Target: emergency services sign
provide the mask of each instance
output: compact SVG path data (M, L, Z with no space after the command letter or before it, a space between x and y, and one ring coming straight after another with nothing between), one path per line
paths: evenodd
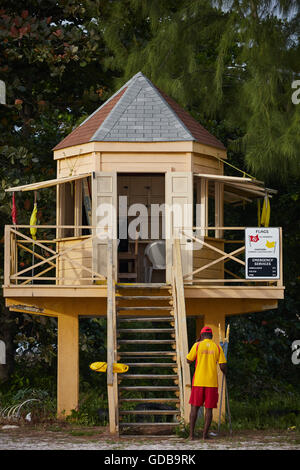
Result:
M245 269L245 279L279 279L280 275L280 245L280 237L279 228L270 227L270 228L261 227L251 228L245 228L245 260L246 264Z

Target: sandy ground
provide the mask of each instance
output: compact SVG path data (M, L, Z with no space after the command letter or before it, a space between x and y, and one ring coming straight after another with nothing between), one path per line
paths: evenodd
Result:
M183 438L164 436L122 436L118 438L111 437L105 428L96 427L92 428L41 429L30 426L21 426L17 428L4 428L0 425L0 450L76 450L121 451L130 450L173 451L224 450L300 450L300 435L297 431L273 432L236 432L231 436L226 431L208 441L203 441L200 437L191 442Z

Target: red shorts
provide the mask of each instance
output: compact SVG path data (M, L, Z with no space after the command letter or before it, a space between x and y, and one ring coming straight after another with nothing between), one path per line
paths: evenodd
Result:
M192 386L191 394L189 404L199 407L205 405L205 408L217 408L218 396L218 388L216 387L210 387Z

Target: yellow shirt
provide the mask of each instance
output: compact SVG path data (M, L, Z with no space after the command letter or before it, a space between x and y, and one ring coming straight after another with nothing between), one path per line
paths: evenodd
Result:
M187 357L188 361L193 361L196 359L195 371L192 384L193 386L214 387L218 387L217 367L217 363L221 364L226 363L226 359L224 354L223 349L210 339L205 339L202 341L198 342L193 345Z

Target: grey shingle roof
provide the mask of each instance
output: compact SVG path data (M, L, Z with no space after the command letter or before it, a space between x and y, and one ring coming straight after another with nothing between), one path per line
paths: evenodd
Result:
M151 83L151 81L140 72L135 75L108 100L101 106L54 148L55 150L86 142L101 141L126 142L187 141L195 141L216 147L224 149L224 145L213 136L173 100Z
M192 135L188 132L186 128L149 80L140 72L133 77L125 86L127 90L100 127L91 138L91 141L154 141L193 140Z

